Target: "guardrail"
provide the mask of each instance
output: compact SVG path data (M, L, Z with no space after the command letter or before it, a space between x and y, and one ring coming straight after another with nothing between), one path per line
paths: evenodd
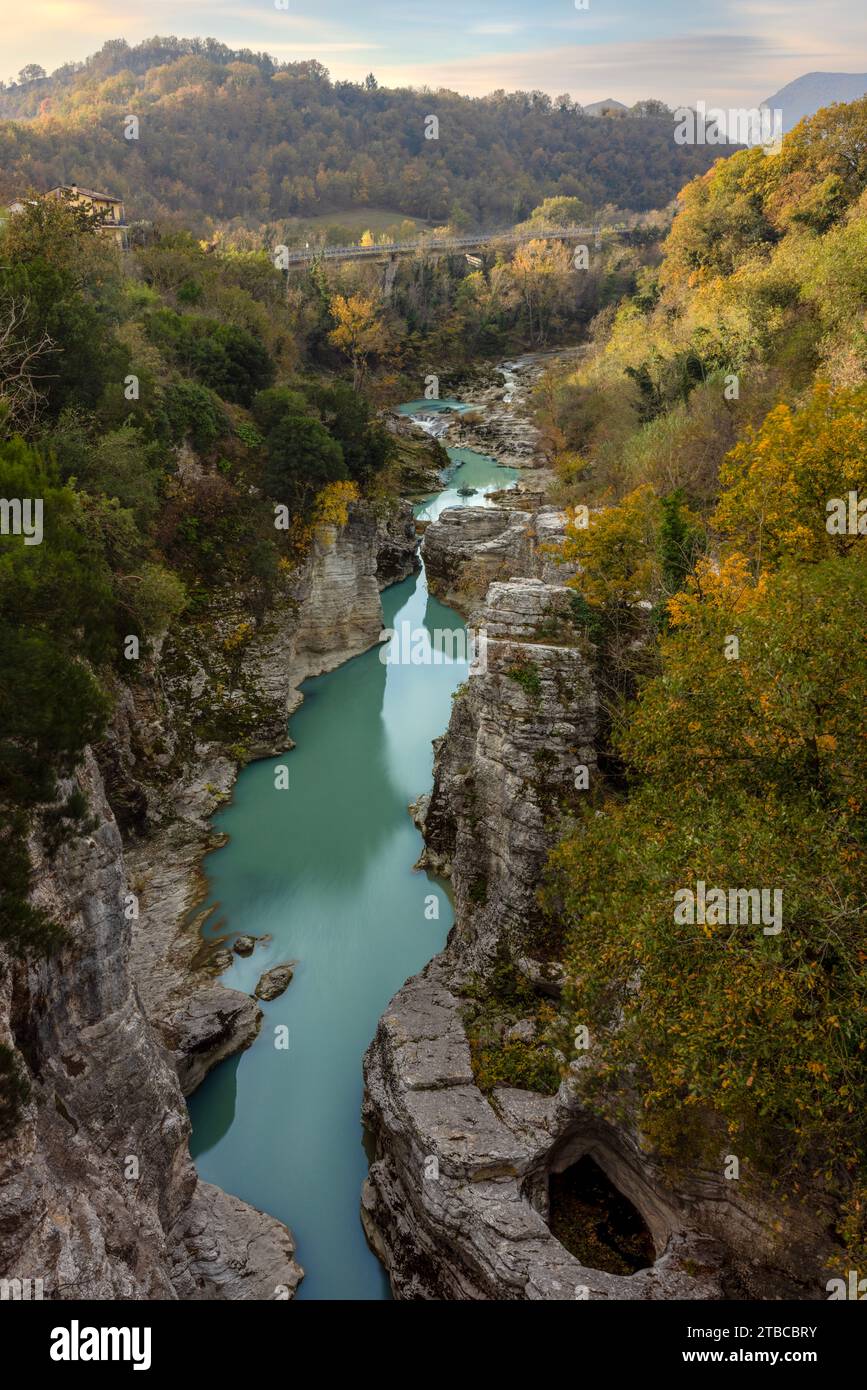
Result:
M536 239L561 240L592 236L596 245L600 243L602 232L598 226L588 227L571 226L567 228L537 229L530 231L517 232L510 228L506 228L454 237L438 237L422 235L415 240L376 244L369 246L360 245L315 247L289 251L286 260L287 264L304 264L315 260L369 258L378 258L421 251L460 251L496 240L507 240L512 243L520 243Z

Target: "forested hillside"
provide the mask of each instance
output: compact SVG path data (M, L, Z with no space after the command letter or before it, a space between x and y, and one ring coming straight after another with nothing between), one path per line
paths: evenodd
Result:
M521 943L530 956L566 964L564 1004L544 1003L545 1046L557 1048L589 1107L634 1129L674 1169L738 1157L743 1184L819 1210L860 1269L867 1258L865 811L864 703L867 696L867 99L820 113L786 136L779 156L744 150L706 169L717 149L676 147L664 115L595 120L536 93L469 99L331 82L317 63L283 65L205 41L155 40L136 49L112 43L86 65L24 82L0 95L0 191L6 201L64 180L110 188L143 225L123 253L80 211L64 202L30 201L0 227L0 498L41 500L45 535L29 546L4 515L0 566L0 941L16 957L38 957L57 948L61 930L33 902L28 839L37 826L49 848L89 824L83 797L58 798L58 780L101 735L122 683L140 680L131 638L145 658L181 628L201 650L218 641L211 614L220 589L241 597L248 618L218 640L229 679L204 686L200 729L243 752L248 735L234 698L254 629L303 561L318 521L339 520L359 497L384 510L402 490L400 450L376 408L420 396L428 372L452 390L479 364L525 348L590 339L587 353L542 379L535 410L556 471L555 500L576 509L563 558L579 564L570 637L589 657L604 706L603 774L573 803L544 885L545 938ZM489 246L474 269L461 257L407 257L388 286L369 262L280 272L262 246L295 219L374 204L430 221L535 221L540 235L520 248ZM581 269L543 227L608 202L638 209L662 205L684 188L662 251L647 230ZM674 917L674 895L698 883L782 894L780 932L708 918L688 927ZM492 1046L487 1081L534 1087L536 1042ZM0 1131L13 1126L27 1087L0 1046ZM424 116L440 116L440 142L424 140ZM124 117L139 116L139 139L124 140Z
M64 182L107 190L124 199L130 219L178 220L197 233L228 226L249 227L374 205L401 216L490 227L521 220L548 195L577 196L592 210L608 205L640 211L665 206L690 176L707 168L717 153L709 147L681 147L672 140L672 117L651 101L623 119L593 119L565 96L554 101L541 92L496 93L475 101L455 93L382 89L372 77L364 84L333 82L317 61L278 64L266 55L232 51L212 40L154 39L134 47L114 40L83 65L69 65L48 78L33 78L0 92L0 197L8 200ZM440 120L437 140L425 137L425 117L434 114ZM125 117L138 116L138 139L125 139Z
M386 299L376 266L353 263L298 271L289 282L264 251L213 253L187 232L151 233L144 244L123 253L89 215L68 203L45 200L7 217L0 235L0 497L41 501L44 535L28 545L10 510L0 540L0 939L17 955L40 955L57 945L58 928L32 902L27 835L47 823L54 843L87 824L88 810L79 797L57 804L58 778L74 768L85 745L99 739L119 689L170 627L187 629L194 649L215 643L211 615L226 590L241 598L249 618L220 643L223 662L236 682L256 628L303 561L316 523L340 518L359 495L385 508L401 491L401 448L376 419L373 406L419 395L432 363L447 382L485 356L550 335L576 334L607 296L631 285L649 251L641 247L619 251L611 271L576 272L563 245L542 239L486 256L482 270L470 270L463 257L404 261ZM248 736L231 681L215 681L203 706L201 728L239 748ZM0 1095L0 1126L16 1109L15 1085L7 1076Z
M603 1114L624 1116L639 1094L642 1130L673 1166L713 1163L720 1152L739 1157L742 1184L770 1182L785 1201L823 1213L862 1264L867 1246L865 864L864 704L867 697L867 100L819 113L786 137L780 156L740 152L685 188L660 267L644 273L637 292L597 317L591 351L578 370L547 379L538 409L557 453L562 498L599 508L576 516L566 552L581 564L575 620L594 646L611 725L606 789L596 791L553 857L547 894L556 951L566 956L570 981L564 1047L581 1024L594 1040L580 1070L585 1096ZM674 914L675 894L698 884L780 891L780 928L768 931L712 911L691 926Z
M208 617L222 590L239 595L249 618L219 643L224 663L236 674L257 624L303 559L314 522L339 519L361 491L393 496L392 445L362 397L337 375L310 374L302 339L295 343L283 278L265 256L207 257L189 236L152 245L138 256L125 256L82 212L61 202L38 202L5 223L0 260L0 491L4 508L0 558L0 940L17 956L50 953L63 933L32 901L27 837L39 825L55 846L88 823L88 809L79 794L58 801L58 778L74 769L86 744L98 741L121 683L134 682L153 645L173 622L187 624L194 647L216 642ZM230 687L215 681L202 714L202 728L241 744L246 734ZM23 1091L8 1071L6 1049L0 1049L0 1130L12 1123ZM40 521L31 544L15 513L16 499L38 499ZM278 527L275 503L287 508ZM335 367L346 362L334 347Z

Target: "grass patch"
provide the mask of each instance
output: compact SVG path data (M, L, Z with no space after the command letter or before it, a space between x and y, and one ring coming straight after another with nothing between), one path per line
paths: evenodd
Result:
M514 662L506 671L506 676L520 686L529 699L535 702L539 701L541 697L541 677L538 669L534 663L527 658Z
M561 1064L554 1050L552 1035L558 1013L550 1001L541 1001L528 981L517 970L502 949L490 976L483 980L478 979L466 988L464 996L467 1001L463 1013L474 1078L480 1090L489 1096L498 1083L549 1095L555 1094L561 1082ZM535 1035L532 1039L508 1038L504 1035L513 1024L528 1019L534 1023Z

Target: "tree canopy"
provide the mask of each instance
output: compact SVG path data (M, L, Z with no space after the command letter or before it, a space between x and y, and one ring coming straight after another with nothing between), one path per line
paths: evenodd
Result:
M133 46L114 40L82 64L67 64L49 77L0 92L0 194L10 200L34 184L40 191L62 182L86 181L124 198L130 218L179 219L200 232L235 221L248 227L372 205L406 216L445 223L460 208L471 222L489 227L523 220L545 197L575 199L597 209L609 204L639 210L665 206L691 175L707 168L716 153L706 147L674 144L671 113L650 104L619 121L596 120L571 101L554 102L541 91L496 92L475 100L447 90L432 92L384 88L369 77L364 83L333 82L317 61L279 63L265 54L231 49L213 40L158 38ZM123 118L135 111L147 136L130 143L122 138ZM439 118L439 140L425 140L425 119L433 111Z

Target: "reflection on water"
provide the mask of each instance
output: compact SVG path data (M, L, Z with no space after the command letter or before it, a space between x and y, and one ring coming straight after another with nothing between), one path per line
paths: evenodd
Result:
M432 783L432 742L447 726L452 692L467 674L461 660L385 666L377 647L323 676L304 682L304 703L290 720L297 747L279 757L252 764L239 775L232 803L214 819L230 841L205 859L210 892L223 933L272 937L248 959L237 958L222 980L250 993L264 969L281 961L297 961L294 978L285 994L263 1006L263 1029L251 1049L216 1068L190 1100L194 1153L200 1175L290 1224L306 1274L298 1298L388 1299L386 1276L366 1245L359 1219L359 1195L367 1167L360 1123L362 1057L390 997L442 947L453 917L444 885L412 867L423 847L406 805ZM383 593L384 626L461 630L461 618L429 595L423 572ZM466 464L485 487L502 472L476 454ZM276 790L274 768L280 763L289 768L289 789ZM280 1025L288 1027L288 1048L278 1048ZM436 899L438 918L430 920L430 899Z
M487 496L496 491L513 487L518 474L516 469L498 466L495 461L468 449L448 447L447 452L454 465L444 490L425 500L414 509L417 517L422 520L434 520L446 509L461 506L473 506L486 505ZM462 496L459 489L473 489L472 495Z

